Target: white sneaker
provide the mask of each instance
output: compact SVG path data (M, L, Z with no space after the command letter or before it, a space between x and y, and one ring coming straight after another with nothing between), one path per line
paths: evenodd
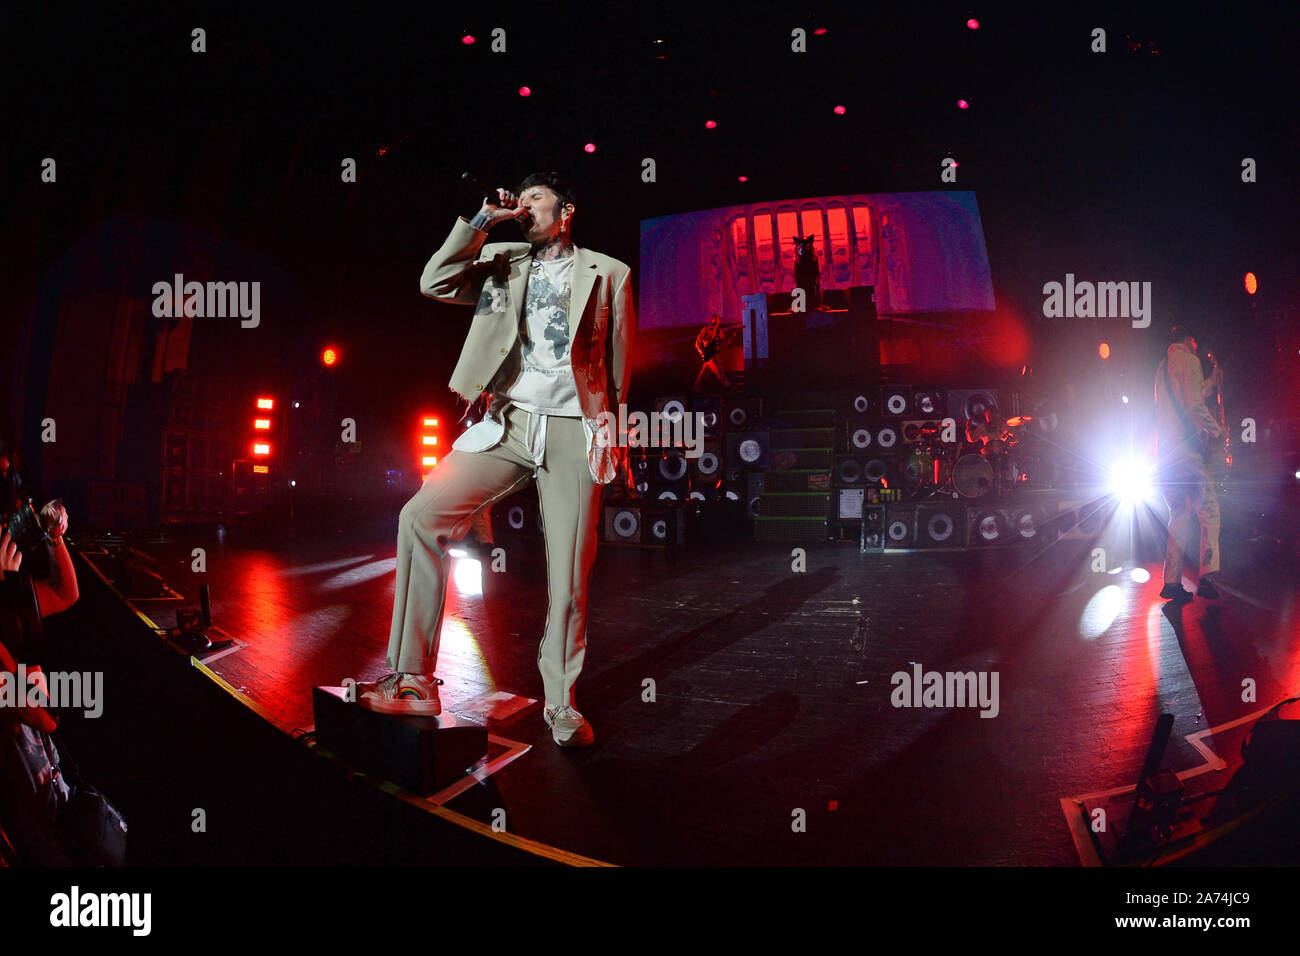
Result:
M554 708L547 706L544 711L545 722L552 730L552 735L556 744L562 747L586 746L594 742L594 732L589 722L574 708L566 704Z

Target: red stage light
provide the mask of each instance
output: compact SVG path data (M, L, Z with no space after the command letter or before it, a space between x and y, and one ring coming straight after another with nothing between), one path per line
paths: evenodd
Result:
M254 426L255 430L270 430L271 426L270 419L260 418L254 420Z
M1100 357L1104 360L1108 359L1111 353L1110 346L1105 341L1099 344L1098 352Z
M519 90L519 95L523 97L527 97L531 95L531 89L527 86L522 86Z
M595 145L592 143L587 143L584 147L585 152L589 153L594 153L596 149Z
M977 19L971 18L966 23L968 29L975 30L979 28L979 23Z
M269 466L263 465L254 465L252 469L254 474L269 474Z
M707 120L704 125L707 129L711 129L716 128L717 124L714 120Z
M253 454L258 455L270 455L270 447L269 443L255 443L253 446Z
M814 35L823 35L827 33L827 28L821 27L813 29Z
M462 37L462 43L466 45L470 45L476 42L474 36L467 34Z
M957 104L959 108L964 110L969 108L969 105L967 101L963 99L959 99Z
M1257 293L1258 283L1255 274L1251 272L1247 272L1244 278L1245 288L1249 295L1253 295Z
M272 410L274 406L273 398L259 397L257 400L257 409Z
M834 109L834 112L838 115L845 115L846 111L845 107L841 105L837 105Z
M324 365L331 367L337 363L339 356L338 352L334 347L329 347L322 352L321 359Z
M738 177L738 181L741 182L747 182L749 177L742 175Z

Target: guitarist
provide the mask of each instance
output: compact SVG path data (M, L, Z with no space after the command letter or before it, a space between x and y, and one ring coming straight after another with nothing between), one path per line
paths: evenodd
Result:
M1195 518L1200 528L1199 581L1196 595L1212 600L1220 597L1213 580L1220 570L1219 538L1220 530L1220 510L1209 468L1211 446L1223 444L1228 430L1212 416L1205 402L1212 389L1221 384L1221 373L1217 371L1208 380L1203 377L1195 339L1185 327L1172 328L1166 357L1157 371L1155 385L1156 415L1162 485L1171 515L1161 598L1184 604L1194 596L1181 586L1184 535Z
M702 328L696 339L695 348L703 363L692 390L696 392L701 392L710 373L714 376L724 389L731 388L731 382L717 359L718 353L724 348L729 331L720 326L720 316L716 313L711 316L710 323Z

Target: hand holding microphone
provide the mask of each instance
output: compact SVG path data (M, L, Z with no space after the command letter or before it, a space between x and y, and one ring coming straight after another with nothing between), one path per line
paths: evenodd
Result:
M461 181L468 185L481 191L485 196L478 218L483 221L483 228L489 229L500 222L513 219L520 220L527 216L527 211L518 205L518 198L514 193L499 187L493 189L485 184L481 179L466 170L461 177Z
M489 198L485 198L480 213L487 221L487 227L490 228L500 222L510 220L521 220L529 214L526 209L518 204L518 197L513 193L503 188L497 188L498 200L495 204Z

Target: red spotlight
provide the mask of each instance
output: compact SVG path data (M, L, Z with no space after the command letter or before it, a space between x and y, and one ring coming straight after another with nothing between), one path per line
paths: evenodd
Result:
M834 107L834 112L838 115L844 115L846 112L846 108L842 105L838 105Z
M747 182L749 177L742 175L738 177L738 181L741 182Z
M969 102L963 99L959 99L957 104L960 109L965 110L969 108Z
M1251 272L1246 272L1244 279L1245 288L1249 295L1253 295L1257 293L1258 283L1255 274Z
M332 347L328 347L321 353L321 361L326 367L331 367L338 363L339 355L338 351Z
M471 45L476 42L475 37L471 35L467 34L462 37L462 43L466 45Z
M821 27L813 29L814 35L824 35L828 32L827 29L828 28Z
M714 120L707 120L705 123L705 128L710 129L716 128L717 124Z
M258 455L269 455L271 449L269 443L259 443L261 442L253 444L253 454Z
M975 30L979 28L979 23L977 19L971 18L966 23L968 29Z
M595 152L596 148L595 144L588 142L584 147L584 151L590 154Z
M1110 346L1105 341L1099 344L1098 353L1101 359L1105 360L1109 358L1111 353Z
M259 397L256 404L258 409L267 410L273 410L274 406L274 402L272 398L263 397Z
M527 86L523 86L519 88L519 95L523 97L527 97L531 95L531 89Z

